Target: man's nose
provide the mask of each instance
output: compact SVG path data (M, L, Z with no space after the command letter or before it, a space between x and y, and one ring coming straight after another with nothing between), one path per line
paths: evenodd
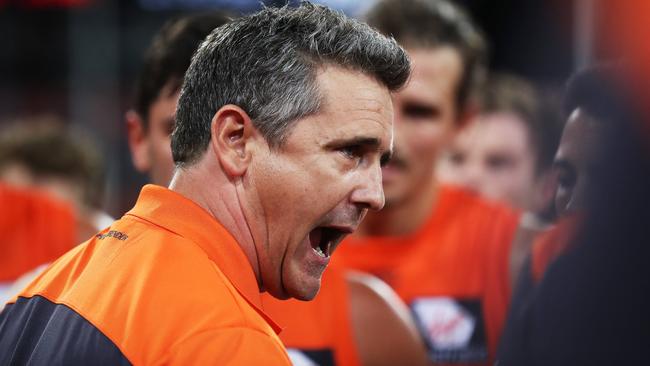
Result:
M352 203L374 210L378 210L382 209L385 203L384 191L383 190L381 168L379 164L375 164L377 165L369 168L367 173L362 177L362 181L353 192L351 197Z
M483 184L483 173L481 167L473 161L466 161L462 167L460 168L461 184L472 191L479 192Z

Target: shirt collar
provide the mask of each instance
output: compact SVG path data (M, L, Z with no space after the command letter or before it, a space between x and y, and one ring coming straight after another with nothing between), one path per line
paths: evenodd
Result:
M262 307L259 287L250 263L240 246L228 231L210 214L196 203L178 193L163 187L152 185L147 185L142 188L135 206L126 214L135 216L159 226L190 240L199 246L218 267L231 282L237 290L258 313L266 320L277 334L282 329L267 315L262 311Z

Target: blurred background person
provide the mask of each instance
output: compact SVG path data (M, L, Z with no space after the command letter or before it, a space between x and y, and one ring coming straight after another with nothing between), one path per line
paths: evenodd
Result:
M649 339L647 308L649 304L647 272L642 270L647 237L647 221L644 216L649 177L647 144L638 133L641 123L635 107L629 100L629 91L621 81L621 69L610 65L599 65L577 73L568 84L566 98L566 113L568 119L553 163L559 177L555 203L562 220L553 231L536 242L526 268L515 293L507 327L499 351L499 365L573 365L646 364L650 359L642 349Z
M503 202L524 212L513 242L509 262L511 285L515 283L526 258L530 252L532 243L539 234L547 231L556 218L554 200L556 184L552 164L562 128L559 103L555 103L550 97L539 92L531 83L513 75L495 73L490 75L486 83L481 86L475 96L475 114L455 138L441 160L437 170L441 181L463 186L489 199Z
M78 243L93 235L111 222L111 218L100 210L103 199L103 161L95 145L83 135L69 130L57 117L45 116L16 121L0 130L0 182L4 187L2 211L2 246L0 260L0 280L6 289L23 274L57 258Z
M210 12L205 14L200 13L168 21L156 35L144 54L143 62L135 83L133 105L125 115L129 147L133 165L139 172L147 175L151 183L166 187L171 179L174 169L170 145L170 137L175 125L175 112L185 72L190 64L192 56L200 44L212 30L228 21L231 16L226 12Z
M533 85L521 78L513 75L495 73L491 75L476 95L476 115L456 137L442 159L438 170L441 181L461 185L477 192L489 199L503 201L514 207L539 214L542 222L550 223L554 217L553 201L554 187L551 168L562 127L559 111L536 90Z
M468 364L491 365L505 317L510 293L508 266L510 246L518 221L518 214L506 207L483 200L473 192L440 183L436 177L436 161L470 116L469 99L484 77L487 46L482 34L463 10L449 1L425 0L388 0L378 2L366 16L369 23L385 34L392 35L407 51L412 60L413 72L409 83L393 97L395 119L393 159L382 169L386 203L383 210L368 214L358 231L344 242L334 259L347 268L368 272L385 280L410 307L424 341L427 345L430 362L449 365Z

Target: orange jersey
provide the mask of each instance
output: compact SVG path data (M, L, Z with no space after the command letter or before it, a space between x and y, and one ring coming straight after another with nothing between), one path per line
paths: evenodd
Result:
M62 255L74 246L76 235L76 224L73 209L67 204L57 200L43 192L9 186L4 184L0 184L0 283L13 281L25 273L42 264L50 262Z
M541 279L547 268L555 259L565 252L572 238L579 220L577 217L571 217L560 219L555 226L538 236L535 240L533 244L531 256L531 274L534 283L538 283Z
M277 327L261 310L259 287L250 264L237 242L212 216L193 202L174 192L161 187L148 185L144 187L134 208L122 218L90 240L73 249L55 262L0 313L0 364L21 363L25 360L55 364L217 365L289 365L290 361L276 333Z
M321 288L314 300L307 302L293 299L287 300L279 300L267 294L262 295L264 310L276 320L284 328L279 336L286 347L295 366L313 363L322 366L334 365L349 366L358 366L360 362L355 345L350 317L350 311L349 290L344 271L331 264L324 273Z
M428 221L416 232L411 235L402 237L350 237L337 250L334 260L346 268L368 272L381 278L394 288L411 309L415 319L428 347L431 360L441 364L479 364L490 365L495 356L496 348L505 318L510 294L508 264L510 247L518 222L518 215L509 209L483 200L471 193L461 189L448 186L441 186L437 203Z

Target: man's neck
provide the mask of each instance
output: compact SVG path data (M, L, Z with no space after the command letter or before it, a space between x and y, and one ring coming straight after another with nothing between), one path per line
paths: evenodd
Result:
M423 184L421 189L405 198L403 201L393 204L388 204L381 211L375 212L370 211L355 234L361 237L366 236L401 236L413 234L417 231L424 225L431 215L438 198L439 185L434 179L428 184Z
M249 260L259 284L261 281L260 272L253 237L247 224L237 196L236 190L232 182L225 177L219 177L213 173L208 175L209 171L215 172L214 168L205 167L193 167L186 170L178 168L168 188L177 192L190 199L207 211L212 216L230 233L240 246ZM206 176L210 176L211 189L205 189Z

